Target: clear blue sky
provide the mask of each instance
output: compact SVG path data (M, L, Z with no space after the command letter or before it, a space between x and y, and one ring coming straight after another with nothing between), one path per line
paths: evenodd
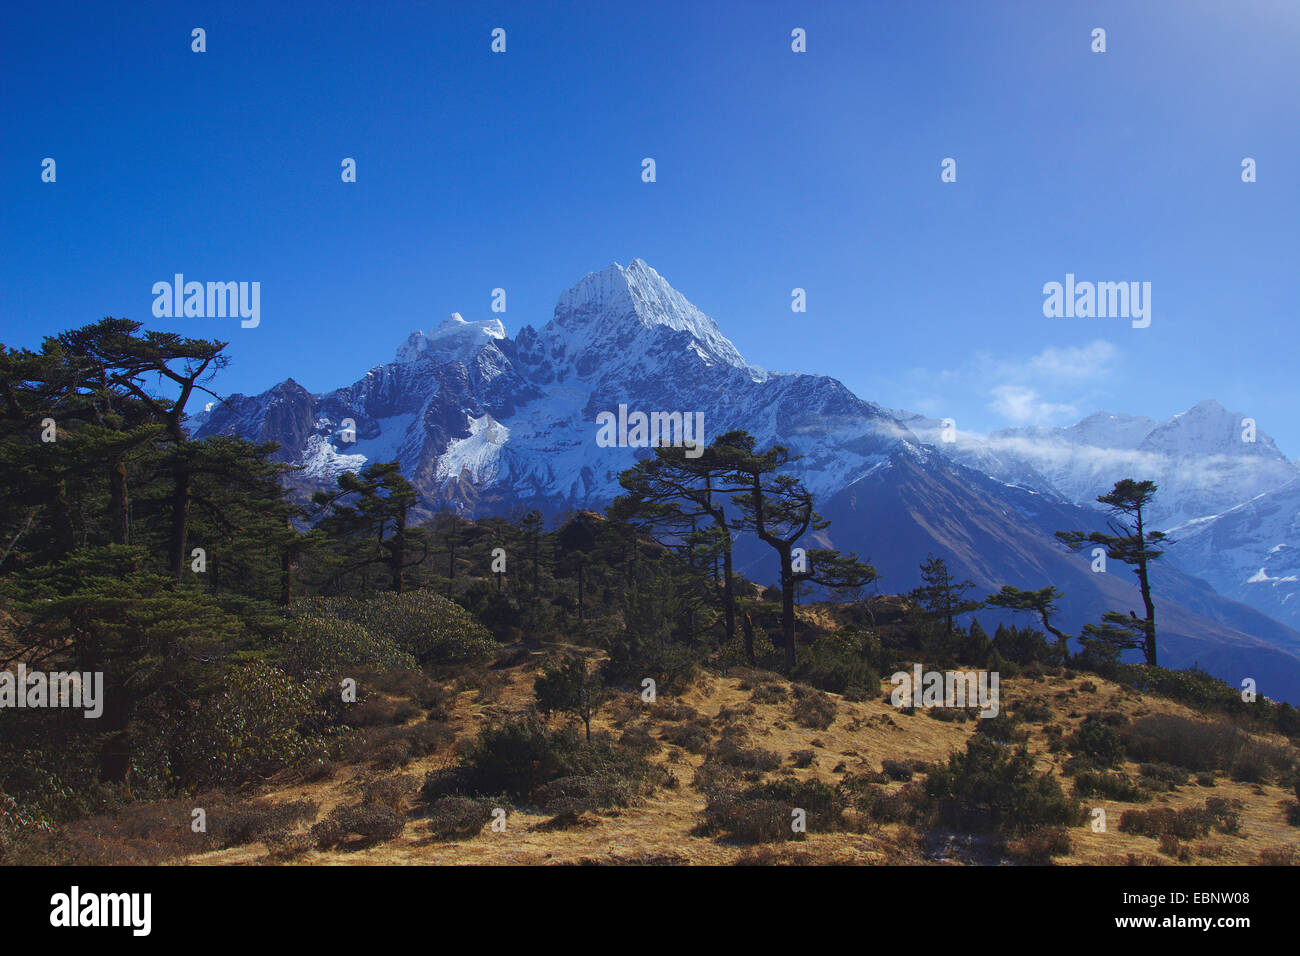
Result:
M1065 422L1099 408L1165 417L1209 396L1254 416L1292 458L1300 454L1297 283L1300 278L1300 4L1287 0L1080 3L874 2L852 3L247 3L6 4L0 17L3 112L0 116L0 342L36 346L42 336L112 314L231 342L232 367L217 384L222 391L258 392L290 375L316 392L350 383L391 356L410 329L431 327L450 311L488 319L492 288L508 290L507 330L548 321L558 293L587 272L640 255L717 322L749 360L770 368L830 373L869 400L956 418L960 428L980 431L1022 421ZM261 327L244 331L233 319L153 320L151 285L180 271L191 279L261 281ZM1044 319L1042 286L1070 272L1082 279L1151 281L1153 324L1141 331L1118 319ZM958 159L958 183L939 182L942 158ZM358 183L340 182L342 157L357 158ZM806 28L808 53L791 53L791 28ZM791 313L790 290L807 289L808 313ZM1259 182L1241 183L1240 161L1256 158ZM207 53L190 52L191 28L207 30ZM1107 53L1090 52L1092 28L1107 29ZM490 52L490 31L507 29L507 53ZM658 182L640 182L644 156L657 159ZM41 159L57 160L57 183L40 182Z

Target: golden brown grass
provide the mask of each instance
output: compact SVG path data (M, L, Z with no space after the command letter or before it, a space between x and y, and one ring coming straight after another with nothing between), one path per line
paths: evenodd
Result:
M707 799L690 784L704 757L667 743L651 759L664 764L680 782L675 789L661 788L636 807L583 814L574 827L546 827L550 814L511 809L503 834L486 827L471 840L431 840L425 820L413 812L404 833L390 842L357 851L308 850L287 861L299 865L506 864L919 864L927 862L920 835L903 824L870 825L865 832L809 833L804 841L756 847L737 846L692 833ZM824 731L802 727L792 718L793 694L772 702L755 702L752 687L783 679L735 674L702 676L682 695L653 709L631 694L602 711L595 727L619 732L631 724L645 724L656 739L682 704L711 719L707 732L715 742L728 724L744 727L750 745L779 754L783 762L768 778L784 774L836 783L846 773L880 771L883 759L938 761L963 748L977 721L941 721L921 712L901 714L886 701L884 685L872 700L852 703L832 694L838 710L833 723ZM1281 857L1300 844L1300 830L1287 824L1283 810L1292 794L1278 786L1236 783L1219 774L1212 789L1191 782L1141 805L1088 798L1083 805L1106 809L1108 827L1103 834L1084 826L1069 829L1073 850L1057 864L1123 865L1135 859L1174 865L1180 861L1161 852L1157 840L1118 831L1124 810L1201 806L1209 795L1241 802L1238 834L1215 833L1187 844L1186 863L1254 865L1267 850ZM1003 711L1032 700L1051 709L1050 720L1030 723L1029 747L1040 770L1058 774L1068 753L1049 753L1043 723L1056 723L1067 737L1091 711L1118 714L1131 719L1156 712L1200 717L1177 703L1136 693L1091 675L1003 679ZM470 741L482 727L528 707L535 670L546 655L540 652L495 673L489 694L473 686L459 692L450 708L457 744L392 772L418 777L455 759L453 749ZM263 798L273 801L310 800L319 804L322 819L338 804L357 801L363 785L381 774L364 765L350 765L323 781L269 787ZM266 846L259 843L185 857L181 862L200 865L273 863ZM802 768L792 755L811 749L812 763ZM1136 777L1139 769L1130 763L1120 769ZM406 807L414 809L419 795L410 796Z

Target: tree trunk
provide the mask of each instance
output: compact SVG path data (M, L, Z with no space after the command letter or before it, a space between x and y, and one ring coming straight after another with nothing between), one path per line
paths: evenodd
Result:
M787 676L792 675L796 665L795 644L794 585L791 548L787 546L780 551L782 595L782 633L785 646L785 659Z
M540 535L534 539L532 554L532 592L530 604L530 628L536 630L536 613L539 589L539 565Z
M396 528L392 548L392 586L394 591L399 594L403 592L404 580L405 548L405 536L406 514L404 508L396 518Z
M1046 613L1040 611L1040 617L1045 629L1054 635L1057 639L1057 645L1061 655L1061 663L1064 664L1068 663L1069 657L1069 652L1068 637L1061 631L1049 623L1049 619Z
M179 580L182 576L185 565L185 556L191 495L191 476L188 468L178 467L173 470L174 485L171 498L171 530L169 550L169 561L171 573Z
M448 570L447 574L448 580L448 597L450 598L453 592L453 585L455 570L455 541L449 535L448 546Z
M724 604L726 635L727 643L735 639L735 600L732 576L732 552L730 540L728 540L723 556L724 588Z
M110 467L110 485L109 520L111 540L117 544L126 546L129 542L129 507L125 461L119 457Z
M126 689L119 686L113 675L106 674L104 689L104 711L101 718L103 731L107 736L101 745L98 776L100 781L106 783L127 783L129 779L133 746L129 729L130 715L130 705Z
M584 562L580 560L577 566L578 606L578 613L579 623L584 622Z
M291 603L292 595L291 558L288 548L282 551L280 560L281 574L280 586L281 594L281 604L287 606Z
M1153 667L1157 666L1157 650L1155 626L1155 609L1150 589L1143 521L1140 508L1137 513L1137 533L1139 541L1138 576L1146 614L1144 638L1144 653L1147 664Z
M66 481L61 478L55 482L53 501L53 519L59 555L64 556L70 553L75 547L75 533L72 521L71 509L67 496Z

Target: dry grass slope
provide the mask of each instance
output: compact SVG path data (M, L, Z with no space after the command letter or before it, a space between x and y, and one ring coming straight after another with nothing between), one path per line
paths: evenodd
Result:
M311 801L324 820L336 807L354 805L377 780L396 779L387 789L408 823L397 838L357 849L319 849L308 836L309 821L301 821L287 837L186 856L177 861L194 865L291 863L303 865L418 864L746 864L750 863L913 864L960 862L959 843L897 823L870 823L853 829L819 833L812 828L803 841L744 846L696 833L707 798L692 782L706 756L694 751L728 737L776 755L780 763L765 779L815 779L834 785L848 774L879 773L885 760L936 764L963 748L979 721L941 720L923 711L902 714L887 702L886 684L874 699L854 703L832 695L835 717L825 729L803 726L795 717L795 690L780 676L735 671L725 677L703 676L680 697L650 705L628 692L601 712L593 728L618 734L639 726L663 744L649 759L664 766L677 781L631 807L579 814L556 823L541 809L511 808L504 833L485 826L471 838L437 840L419 809L418 785L427 772L449 765L482 728L528 708L537 669L557 647L530 654L515 651L502 656L509 664L456 694L448 709L453 736L435 752L385 772L368 763L342 764L328 779L268 786L261 798L274 804ZM1107 811L1106 832L1094 832L1089 825L1070 827L1071 849L1057 864L1250 864L1295 861L1300 830L1286 822L1291 793L1279 785L1238 782L1219 774L1208 787L1191 779L1140 804L1087 796L1083 805ZM1069 751L1048 746L1055 735L1068 739L1089 714L1108 715L1118 724L1157 714L1201 718L1180 704L1138 693L1092 676L1063 674L1002 680L1002 710L1027 714L1028 746L1038 770L1058 776L1068 793L1072 783L1063 770ZM1210 797L1223 799L1239 815L1235 832L1216 831L1178 844L1119 829L1125 811L1201 808ZM1114 770L1138 779L1139 765L1127 761ZM880 786L895 793L908 784L893 780ZM1061 728L1060 736L1043 732L1047 724ZM1262 742L1284 746L1283 737Z

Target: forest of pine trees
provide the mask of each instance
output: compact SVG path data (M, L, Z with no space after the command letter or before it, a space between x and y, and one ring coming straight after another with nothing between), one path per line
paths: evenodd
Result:
M539 686L543 707L589 720L608 688L635 689L649 676L665 694L686 686L700 668L759 667L847 697L878 695L881 677L906 660L1007 669L1073 663L1233 706L1224 684L1157 670L1154 613L1146 570L1161 540L1142 526L1142 507L1156 491L1151 482L1125 482L1100 500L1116 514L1112 535L1061 534L1071 548L1095 544L1136 570L1146 607L1146 617L1110 615L1075 639L1053 626L1059 591L1006 588L981 600L934 555L921 566L922 585L901 600L863 599L878 573L856 555L807 545L826 524L783 447L760 449L742 430L721 435L696 459L679 448L659 448L620 477L624 493L607 511L545 516L539 510L469 521L448 510L424 525L412 521L419 495L395 463L374 462L303 501L287 494L274 446L227 437L192 440L186 420L205 401L222 401L214 379L226 364L225 343L143 330L138 322L110 318L45 340L39 351L0 348L0 667L103 673L105 707L96 721L69 710L0 709L0 807L9 825L48 825L136 800L253 783L324 750L351 726L339 699L339 677L371 670L443 671L482 665L505 645L560 642L598 648L606 655L598 674L574 662ZM780 572L775 587L760 588L735 571L740 539L756 540ZM834 632L800 621L795 601L831 598L846 602ZM972 615L985 608L1028 626L999 623L991 638ZM1120 651L1142 650L1148 667L1124 672Z

